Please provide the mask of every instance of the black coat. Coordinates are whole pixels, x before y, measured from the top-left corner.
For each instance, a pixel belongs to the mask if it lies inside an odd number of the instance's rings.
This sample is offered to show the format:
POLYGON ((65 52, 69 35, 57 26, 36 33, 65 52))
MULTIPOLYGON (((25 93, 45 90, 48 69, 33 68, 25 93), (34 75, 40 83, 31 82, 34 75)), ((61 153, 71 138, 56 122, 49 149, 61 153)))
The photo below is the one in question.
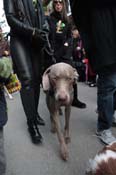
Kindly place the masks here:
MULTIPOLYGON (((53 12, 50 16, 49 18, 48 16, 48 21, 50 28, 50 33, 49 37, 52 48, 54 51, 54 56, 56 60, 56 62, 59 62, 64 61, 68 59, 70 59, 70 55, 68 55, 66 51, 67 49, 64 45, 64 43, 68 41, 71 37, 71 26, 69 22, 65 21, 62 20, 62 22, 64 25, 64 27, 60 30, 62 30, 61 32, 57 32, 57 25, 59 20, 61 20, 61 19, 61 15, 55 12, 53 12)), ((70 49, 70 47, 67 48, 70 49)))
POLYGON ((36 39, 33 35, 34 28, 41 29, 39 30, 44 30, 46 26, 45 23, 45 18, 43 13, 42 2, 41 0, 38 0, 37 8, 36 12, 32 1, 33 0, 3 0, 6 17, 11 30, 10 31, 10 45, 11 55, 13 60, 13 64, 15 71, 19 77, 21 81, 25 81, 25 79, 32 78, 32 72, 36 72, 36 73, 40 74, 42 67, 42 61, 41 52, 43 45, 41 45, 41 42, 38 36, 36 39))
POLYGON ((108 71, 116 71, 116 1, 114 0, 94 0, 90 1, 78 0, 72 0, 71 2, 72 8, 72 12, 74 19, 75 22, 79 30, 82 37, 86 53, 94 70, 99 73, 99 72, 108 71))
POLYGON ((32 35, 34 27, 36 27, 40 29, 44 29, 43 28, 45 21, 42 8, 42 2, 39 0, 38 1, 39 5, 36 7, 40 9, 37 10, 37 20, 35 17, 35 12, 33 4, 32 5, 32 0, 4 0, 4 6, 7 20, 9 25, 11 29, 11 34, 14 35, 16 34, 17 35, 25 37, 29 37, 28 40, 32 35))

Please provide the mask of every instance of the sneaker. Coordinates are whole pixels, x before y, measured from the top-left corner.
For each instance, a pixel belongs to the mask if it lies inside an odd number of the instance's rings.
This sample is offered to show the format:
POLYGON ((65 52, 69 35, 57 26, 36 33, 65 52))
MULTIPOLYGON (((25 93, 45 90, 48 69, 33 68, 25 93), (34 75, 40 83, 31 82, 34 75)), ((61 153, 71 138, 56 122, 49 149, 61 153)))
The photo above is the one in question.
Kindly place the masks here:
POLYGON ((96 83, 91 83, 90 82, 89 87, 95 87, 96 85, 96 83))
POLYGON ((108 145, 111 144, 111 143, 116 141, 116 139, 112 134, 111 130, 109 129, 101 131, 96 131, 96 135, 97 135, 99 139, 100 137, 100 140, 104 143, 108 145))

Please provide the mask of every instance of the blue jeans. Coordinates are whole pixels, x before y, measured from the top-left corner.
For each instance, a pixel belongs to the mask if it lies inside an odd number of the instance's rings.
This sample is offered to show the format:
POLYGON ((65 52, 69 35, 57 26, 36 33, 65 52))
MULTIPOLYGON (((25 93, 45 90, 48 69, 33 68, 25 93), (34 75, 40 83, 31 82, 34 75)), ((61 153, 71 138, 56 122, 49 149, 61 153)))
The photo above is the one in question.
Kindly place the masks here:
POLYGON ((3 127, 6 123, 8 118, 7 115, 7 106, 5 96, 4 94, 4 90, 0 88, 0 175, 5 175, 6 167, 6 159, 4 151, 4 140, 3 131, 3 127))
POLYGON ((4 142, 3 129, 4 128, 0 127, 0 175, 5 175, 6 169, 6 158, 4 150, 4 142))
POLYGON ((4 92, 0 87, 0 127, 3 127, 6 123, 8 118, 7 115, 7 106, 5 97, 4 92))
POLYGON ((114 112, 114 94, 116 91, 116 72, 109 74, 103 74, 98 75, 97 85, 98 87, 97 97, 98 113, 98 126, 97 124, 98 130, 102 130, 109 129, 112 125, 113 116, 114 112))

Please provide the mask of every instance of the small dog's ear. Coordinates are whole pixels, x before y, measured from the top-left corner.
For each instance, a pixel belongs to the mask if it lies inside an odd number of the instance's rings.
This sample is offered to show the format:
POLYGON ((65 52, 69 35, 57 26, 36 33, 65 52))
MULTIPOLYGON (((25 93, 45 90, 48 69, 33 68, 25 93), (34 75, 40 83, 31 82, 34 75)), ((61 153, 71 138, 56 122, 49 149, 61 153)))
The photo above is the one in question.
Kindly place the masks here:
POLYGON ((49 91, 50 89, 50 84, 49 77, 49 73, 51 69, 52 66, 48 67, 50 68, 47 68, 43 74, 42 79, 42 86, 44 91, 49 91))
POLYGON ((74 69, 74 84, 77 83, 79 75, 76 69, 74 67, 73 71, 74 69))

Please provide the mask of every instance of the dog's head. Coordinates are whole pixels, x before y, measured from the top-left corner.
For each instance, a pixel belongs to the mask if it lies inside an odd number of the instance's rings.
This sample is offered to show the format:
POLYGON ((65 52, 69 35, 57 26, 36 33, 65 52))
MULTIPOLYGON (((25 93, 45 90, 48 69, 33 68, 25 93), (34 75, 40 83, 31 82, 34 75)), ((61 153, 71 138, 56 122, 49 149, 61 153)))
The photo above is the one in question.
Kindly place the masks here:
POLYGON ((50 91, 52 89, 53 93, 54 92, 56 100, 67 101, 71 100, 69 98, 69 97, 71 94, 73 90, 73 84, 76 83, 78 77, 78 73, 77 73, 76 69, 75 69, 71 66, 69 64, 63 63, 59 63, 55 64, 50 67, 44 72, 42 80, 43 88, 44 91, 50 91))
POLYGON ((94 159, 90 159, 89 161, 89 165, 87 170, 86 173, 88 175, 116 175, 116 142, 115 142, 111 144, 107 146, 106 146, 96 155, 94 159))

